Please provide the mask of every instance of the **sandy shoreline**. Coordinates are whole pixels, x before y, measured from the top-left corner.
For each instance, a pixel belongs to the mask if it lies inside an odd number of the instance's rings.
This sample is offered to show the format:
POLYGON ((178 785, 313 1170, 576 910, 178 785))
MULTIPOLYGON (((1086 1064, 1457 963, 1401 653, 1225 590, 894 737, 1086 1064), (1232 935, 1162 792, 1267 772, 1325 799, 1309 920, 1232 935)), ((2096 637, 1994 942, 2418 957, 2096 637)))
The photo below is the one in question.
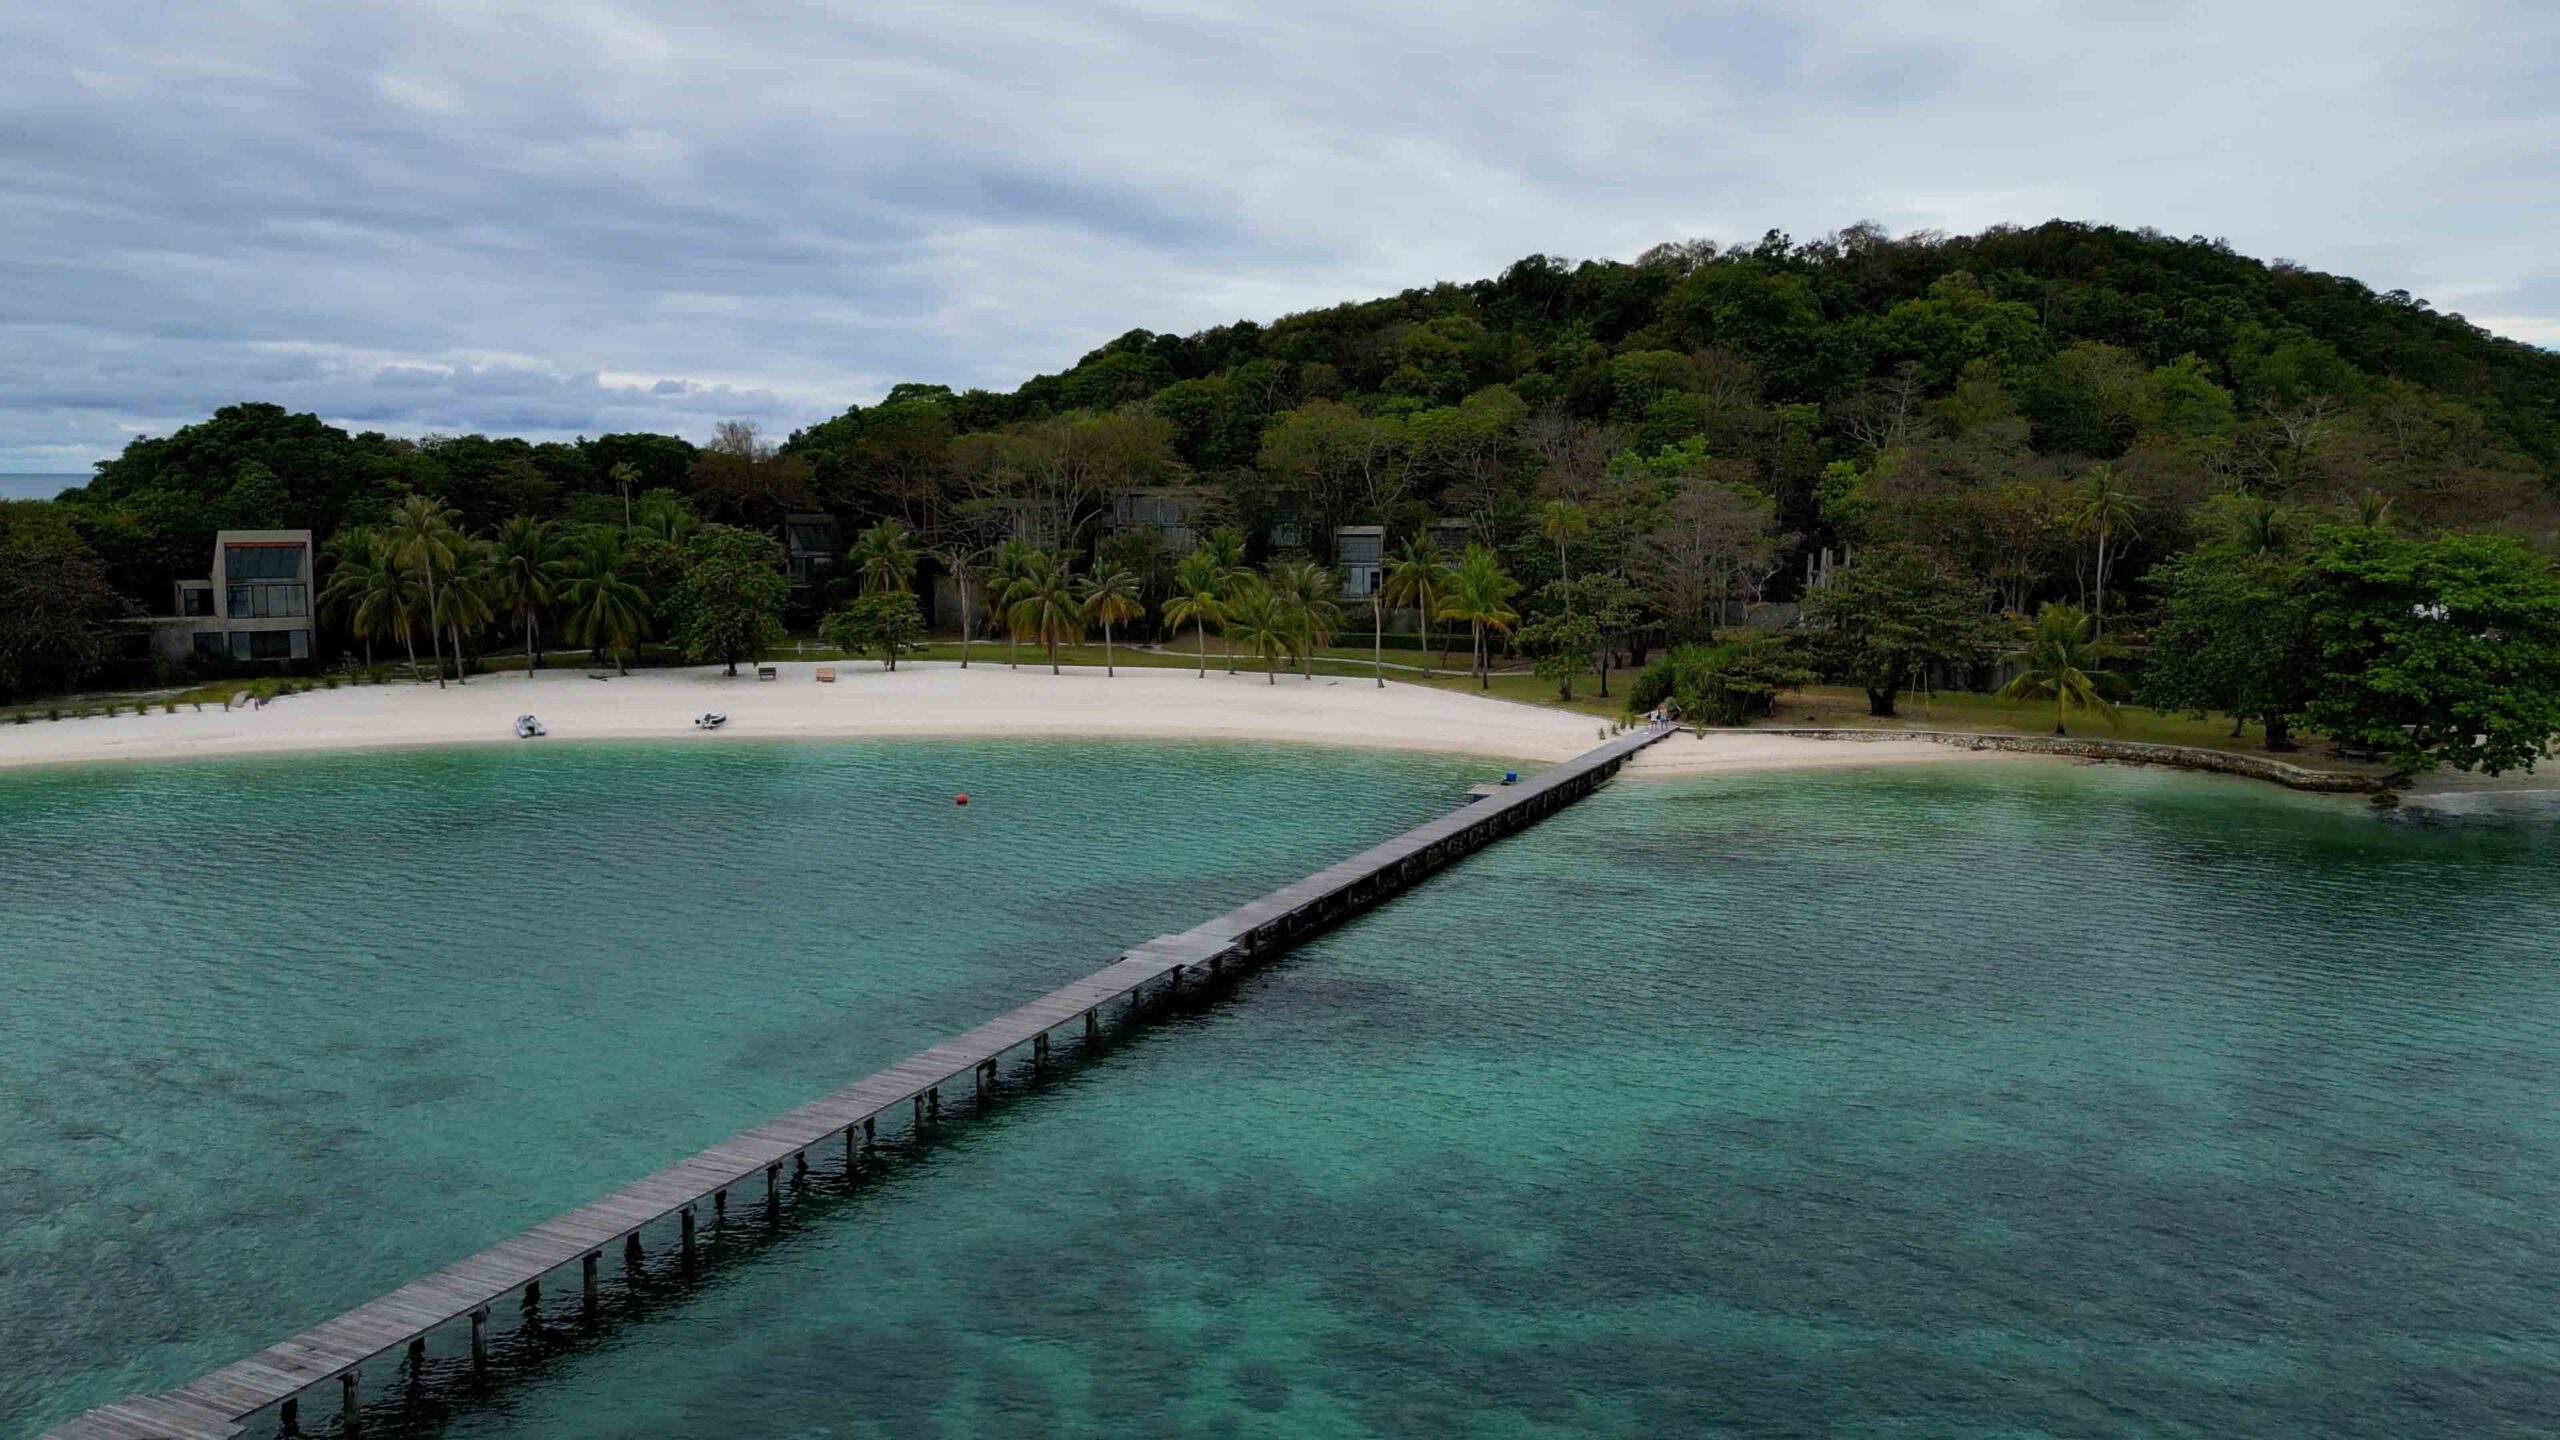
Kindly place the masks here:
MULTIPOLYGON (((1231 676, 1152 668, 1103 672, 994 665, 910 664, 891 675, 868 663, 837 663, 837 684, 814 683, 814 663, 781 663, 777 682, 724 677, 717 667, 649 671, 598 682, 580 668, 479 677, 466 686, 360 685, 288 697, 257 710, 160 712, 0 726, 0 768, 520 742, 511 733, 517 714, 538 714, 554 740, 650 739, 711 744, 742 738, 1083 737, 1270 741, 1454 753, 1535 766, 1562 760, 1600 743, 1601 721, 1556 710, 1394 682, 1381 690, 1365 678, 1231 676), (692 729, 692 718, 708 710, 725 711, 731 722, 714 734, 692 729)), ((1645 752, 1627 774, 1664 774, 1980 761, 1990 757, 1924 741, 1839 744, 1799 737, 1718 734, 1674 739, 1645 752)))

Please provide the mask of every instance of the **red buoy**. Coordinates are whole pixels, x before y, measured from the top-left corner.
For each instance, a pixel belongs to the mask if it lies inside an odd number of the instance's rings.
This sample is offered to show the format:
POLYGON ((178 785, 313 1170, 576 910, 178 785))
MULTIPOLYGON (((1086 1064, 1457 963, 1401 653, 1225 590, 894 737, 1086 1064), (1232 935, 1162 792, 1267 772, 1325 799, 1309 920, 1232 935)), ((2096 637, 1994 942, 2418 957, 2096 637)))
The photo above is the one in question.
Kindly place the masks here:
POLYGON ((967 806, 970 802, 970 797, 965 791, 955 796, 955 803, 960 806, 967 806))

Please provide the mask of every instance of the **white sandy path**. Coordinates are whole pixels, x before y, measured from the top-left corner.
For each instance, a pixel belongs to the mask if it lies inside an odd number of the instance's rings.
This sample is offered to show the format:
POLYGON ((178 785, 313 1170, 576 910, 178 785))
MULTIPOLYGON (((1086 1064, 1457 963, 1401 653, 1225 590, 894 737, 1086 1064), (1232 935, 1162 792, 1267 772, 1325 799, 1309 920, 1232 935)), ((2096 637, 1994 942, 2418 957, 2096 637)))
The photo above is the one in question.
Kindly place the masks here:
MULTIPOLYGON (((989 737, 1133 737, 1278 741, 1457 753, 1535 765, 1565 759, 1600 742, 1600 721, 1550 709, 1391 681, 1383 690, 1361 677, 1283 678, 1273 686, 1261 676, 1132 668, 1107 679, 1099 669, 1008 668, 980 663, 965 671, 952 664, 909 664, 892 675, 869 663, 836 664, 837 684, 814 684, 815 664, 781 663, 777 682, 724 677, 717 667, 650 671, 599 682, 577 668, 479 677, 466 686, 356 686, 292 696, 258 709, 158 712, 0 726, 0 767, 142 759, 237 756, 473 743, 521 744, 511 730, 517 714, 537 713, 555 741, 644 738, 713 744, 744 738, 904 736, 989 737), (708 710, 726 711, 731 721, 717 733, 694 730, 691 719, 708 710)), ((1979 755, 1922 741, 1843 743, 1774 735, 1682 736, 1647 750, 1629 774, 1976 761, 1979 755)))

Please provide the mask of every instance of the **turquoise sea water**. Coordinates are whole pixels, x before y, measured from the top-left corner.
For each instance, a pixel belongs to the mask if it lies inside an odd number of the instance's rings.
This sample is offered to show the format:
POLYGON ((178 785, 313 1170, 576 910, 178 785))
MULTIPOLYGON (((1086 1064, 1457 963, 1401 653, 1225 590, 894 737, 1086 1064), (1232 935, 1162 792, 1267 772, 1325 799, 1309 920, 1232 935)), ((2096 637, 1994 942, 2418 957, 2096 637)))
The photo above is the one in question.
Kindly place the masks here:
MULTIPOLYGON (((404 1399, 394 1357, 376 1362, 369 1436, 2368 1435, 2546 1433, 2560 1382, 2560 839, 2548 822, 2384 824, 2349 806, 2204 778, 2052 765, 1621 783, 1162 1025, 1060 1050, 1061 1066, 847 1188, 828 1165, 777 1226, 736 1215, 699 1275, 608 1265, 607 1326, 507 1330, 487 1393, 448 1377, 458 1337, 438 1336, 437 1385, 404 1399)), ((1442 808, 1483 767, 1449 760, 1261 749, 913 744, 478 751, 0 775, 0 1437, 15 1440, 99 1400, 181 1381, 744 1126, 1442 808)))

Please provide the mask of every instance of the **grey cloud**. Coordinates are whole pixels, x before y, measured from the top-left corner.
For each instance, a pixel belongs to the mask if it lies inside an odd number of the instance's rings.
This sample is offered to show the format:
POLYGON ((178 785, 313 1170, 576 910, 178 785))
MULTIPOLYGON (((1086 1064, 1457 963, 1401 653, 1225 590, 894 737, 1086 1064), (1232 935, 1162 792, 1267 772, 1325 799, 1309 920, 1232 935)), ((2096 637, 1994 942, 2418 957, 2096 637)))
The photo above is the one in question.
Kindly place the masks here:
POLYGON ((2418 293, 2538 340, 2560 332, 2547 259, 2550 78, 2560 17, 2523 2, 2421 14, 2376 0, 2235 7, 1648 4, 1616 7, 1315 4, 1083 10, 994 2, 842 11, 673 4, 172 7, 107 0, 0 13, 0 469, 67 469, 235 399, 261 398, 404 434, 489 428, 552 436, 642 427, 701 435, 728 414, 788 429, 910 378, 1007 387, 1134 325, 1177 331, 1492 271, 1530 251, 1621 255, 1675 235, 1812 234, 1860 219, 1955 230, 2062 214, 2208 235, 2418 293))

